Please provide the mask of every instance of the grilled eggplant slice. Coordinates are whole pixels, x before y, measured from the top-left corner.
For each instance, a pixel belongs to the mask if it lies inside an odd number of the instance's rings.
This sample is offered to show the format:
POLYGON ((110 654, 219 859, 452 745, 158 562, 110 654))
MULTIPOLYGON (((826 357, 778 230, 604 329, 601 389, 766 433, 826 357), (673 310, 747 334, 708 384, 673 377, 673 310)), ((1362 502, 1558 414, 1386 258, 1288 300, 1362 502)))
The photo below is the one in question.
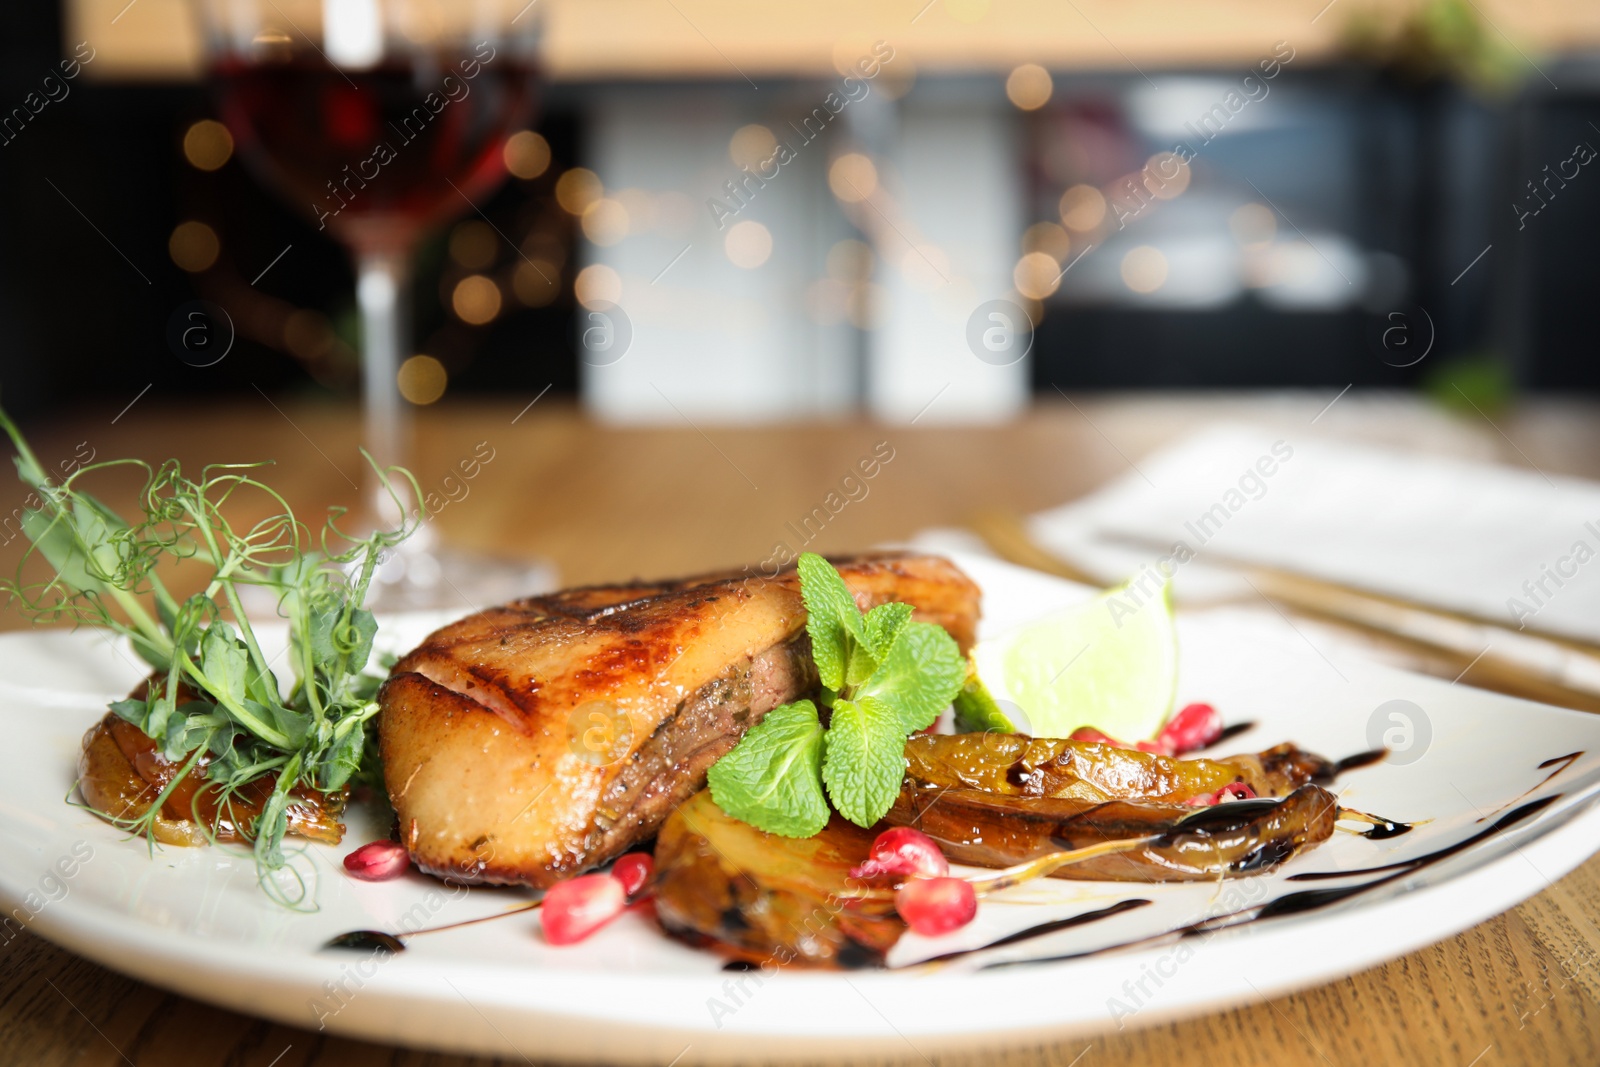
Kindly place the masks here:
POLYGON ((1330 761, 1286 743, 1260 753, 1216 759, 1183 759, 1091 742, 989 733, 915 737, 906 744, 907 777, 886 822, 918 828, 937 841, 952 861, 980 866, 1007 867, 1063 850, 1154 834, 1162 839, 1136 851, 1110 855, 1064 867, 1052 876, 1069 879, 1174 881, 1238 876, 1272 868, 1299 849, 1330 837, 1337 814, 1336 798, 1313 783, 1331 777, 1334 767, 1330 761), (1249 785, 1259 799, 1229 801, 1211 808, 1188 805, 1231 784, 1249 785))
POLYGON ((1331 779, 1333 763, 1287 743, 1254 755, 1247 754, 1218 759, 1183 759, 1098 743, 992 733, 950 735, 925 735, 912 738, 906 746, 908 786, 924 789, 971 788, 1002 796, 1043 797, 1089 801, 1140 800, 1182 803, 1212 794, 1230 784, 1246 784, 1259 796, 1284 796, 1306 783, 1331 779))
MULTIPOLYGON (((94 810, 122 823, 143 817, 168 785, 179 775, 184 761, 167 760, 159 745, 139 729, 110 712, 84 735, 78 766, 78 785, 85 802, 94 810)), ((150 823, 154 838, 164 844, 198 846, 217 841, 250 840, 253 828, 275 785, 274 777, 259 778, 227 797, 220 786, 203 777, 210 758, 202 757, 194 771, 174 789, 150 823)), ((345 793, 324 794, 296 786, 286 811, 289 833, 329 844, 340 843, 345 829, 340 821, 345 793)))
POLYGON ((906 928, 887 901, 850 899, 847 894, 861 890, 862 882, 849 876, 851 868, 867 860, 875 834, 834 816, 822 833, 807 839, 784 838, 761 831, 722 813, 707 791, 701 791, 665 820, 656 842, 654 888, 656 914, 663 927, 681 938, 753 964, 782 966, 791 963, 827 968, 855 968, 878 965, 906 928))
POLYGON ((1058 869, 1051 877, 1081 880, 1169 882, 1229 878, 1271 870, 1301 849, 1324 841, 1332 834, 1338 811, 1337 799, 1319 786, 1307 783, 1282 798, 1255 798, 1202 807, 1144 800, 1099 801, 999 794, 965 787, 945 789, 903 789, 885 822, 915 827, 933 838, 951 861, 985 867, 1008 867, 1056 852, 1154 834, 1157 839, 1135 850, 1091 859, 1058 869))

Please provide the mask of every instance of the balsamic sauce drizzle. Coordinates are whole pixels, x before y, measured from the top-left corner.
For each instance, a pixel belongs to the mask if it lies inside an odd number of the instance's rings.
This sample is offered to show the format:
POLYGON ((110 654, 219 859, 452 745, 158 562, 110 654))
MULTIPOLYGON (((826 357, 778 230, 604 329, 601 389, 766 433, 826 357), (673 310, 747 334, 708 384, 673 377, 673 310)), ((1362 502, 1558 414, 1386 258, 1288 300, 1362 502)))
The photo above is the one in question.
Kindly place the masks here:
POLYGON ((978 952, 1026 941, 1121 914, 1151 904, 1151 900, 1144 898, 1129 898, 1103 908, 1035 925, 1005 936, 983 946, 950 952, 921 961, 920 965, 947 961, 978 952))
POLYGON ((1354 754, 1335 761, 1326 776, 1327 780, 1332 780, 1347 771, 1356 769, 1380 762, 1388 756, 1389 752, 1385 747, 1354 754))
POLYGON ((1556 767, 1546 777, 1516 797, 1502 805, 1494 811, 1479 818, 1477 822, 1484 822, 1508 808, 1548 783, 1571 766, 1574 762, 1585 754, 1582 749, 1574 752, 1546 760, 1538 765, 1538 769, 1556 767))
POLYGON ((1375 821, 1368 830, 1359 832, 1359 836, 1372 840, 1385 840, 1408 833, 1413 829, 1414 824, 1373 816, 1375 821))
POLYGON ((1082 952, 1016 961, 1000 961, 984 965, 983 970, 1060 962, 1094 956, 1167 939, 1196 936, 1279 916, 1302 913, 1330 906, 1410 875, 1416 871, 1470 847, 1532 816, 1560 798, 1560 793, 1521 805, 1504 815, 1489 827, 1457 843, 1413 859, 1359 871, 1320 872, 1290 876, 1292 881, 1343 877, 1387 871, 1392 872, 1358 885, 1295 891, 1256 906, 1210 918, 1119 944, 1082 952))
POLYGON ((1226 726, 1218 736, 1207 748, 1213 747, 1231 739, 1254 728, 1257 724, 1251 719, 1226 726))
POLYGON ((406 950, 405 940, 419 935, 440 932, 498 919, 537 909, 542 904, 542 900, 485 916, 407 932, 398 935, 376 930, 355 930, 331 938, 320 947, 324 949, 339 949, 343 950, 400 952, 406 950))
POLYGON ((1339 813, 1339 821, 1357 821, 1369 824, 1369 829, 1362 831, 1354 831, 1341 826, 1340 829, 1372 840, 1384 840, 1403 835, 1411 831, 1415 824, 1393 820, 1375 814, 1342 807, 1339 813))
POLYGON ((1352 870, 1299 873, 1288 877, 1289 881, 1314 881, 1390 871, 1410 872, 1432 864, 1457 853, 1494 835, 1543 809, 1564 794, 1557 793, 1522 805, 1502 816, 1489 826, 1456 843, 1420 856, 1374 867, 1352 870))

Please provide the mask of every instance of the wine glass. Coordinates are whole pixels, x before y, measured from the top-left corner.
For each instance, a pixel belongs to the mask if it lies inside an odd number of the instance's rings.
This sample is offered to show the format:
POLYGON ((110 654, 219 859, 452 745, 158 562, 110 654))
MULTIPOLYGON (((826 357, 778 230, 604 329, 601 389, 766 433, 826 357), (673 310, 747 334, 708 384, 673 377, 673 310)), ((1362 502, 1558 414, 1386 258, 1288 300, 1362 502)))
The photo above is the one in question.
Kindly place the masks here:
MULTIPOLYGON (((349 249, 356 263, 361 346, 365 448, 381 466, 404 465, 409 451, 409 418, 396 378, 408 346, 406 297, 416 243, 430 228, 471 210, 501 182, 503 141, 533 110, 539 36, 537 5, 523 0, 196 0, 210 70, 222 114, 247 162, 263 180, 349 249)), ((378 571, 370 602, 384 609, 474 606, 542 590, 554 583, 548 565, 480 557, 442 547, 425 522, 378 571)), ((399 502, 371 476, 364 494, 368 526, 390 526, 421 505, 403 485, 399 502)))

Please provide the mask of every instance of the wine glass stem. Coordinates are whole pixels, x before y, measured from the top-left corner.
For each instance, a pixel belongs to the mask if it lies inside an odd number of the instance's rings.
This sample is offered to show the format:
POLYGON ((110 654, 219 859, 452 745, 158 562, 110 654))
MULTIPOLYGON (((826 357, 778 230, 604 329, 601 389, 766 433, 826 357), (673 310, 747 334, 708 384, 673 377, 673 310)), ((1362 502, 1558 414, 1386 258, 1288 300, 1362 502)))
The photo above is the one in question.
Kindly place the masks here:
MULTIPOLYGON (((397 379, 406 338, 405 296, 409 281, 409 256, 404 250, 357 250, 357 300, 361 317, 362 339, 364 442, 368 451, 381 467, 405 464, 409 443, 409 427, 397 379)), ((370 506, 380 521, 394 522, 394 504, 368 474, 370 506)))

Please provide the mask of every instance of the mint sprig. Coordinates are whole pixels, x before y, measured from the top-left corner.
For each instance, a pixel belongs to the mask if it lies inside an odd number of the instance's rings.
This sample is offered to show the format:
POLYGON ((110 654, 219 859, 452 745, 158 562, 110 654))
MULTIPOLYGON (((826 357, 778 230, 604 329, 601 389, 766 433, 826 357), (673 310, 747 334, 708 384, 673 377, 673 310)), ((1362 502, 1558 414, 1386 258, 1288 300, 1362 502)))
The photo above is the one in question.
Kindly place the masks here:
POLYGON ((898 602, 879 605, 863 617, 841 575, 820 556, 806 552, 797 563, 814 660, 822 687, 822 702, 832 708, 829 727, 823 728, 815 703, 806 699, 775 708, 708 772, 713 800, 730 816, 782 837, 811 837, 827 824, 829 799, 840 814, 859 826, 870 827, 885 815, 899 791, 905 767, 904 748, 907 735, 930 726, 961 689, 968 669, 954 640, 938 625, 911 621, 912 606, 898 602))

